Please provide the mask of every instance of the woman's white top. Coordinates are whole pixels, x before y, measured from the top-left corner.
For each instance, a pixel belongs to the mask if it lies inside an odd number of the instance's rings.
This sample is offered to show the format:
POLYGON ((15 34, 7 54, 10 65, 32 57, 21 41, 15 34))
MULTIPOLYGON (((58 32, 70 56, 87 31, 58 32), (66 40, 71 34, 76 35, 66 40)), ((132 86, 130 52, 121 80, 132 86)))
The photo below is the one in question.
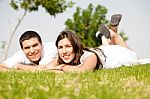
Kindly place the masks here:
MULTIPOLYGON (((106 46, 101 46, 98 48, 102 50, 103 51, 97 50, 96 52, 100 58, 103 65, 103 68, 116 68, 122 66, 130 66, 140 64, 150 63, 150 59, 140 59, 137 54, 133 51, 124 47, 123 47, 119 45, 104 45, 106 46)), ((80 60, 81 64, 83 63, 85 59, 91 55, 95 54, 93 53, 88 51, 84 51, 84 53, 81 57, 80 60)))

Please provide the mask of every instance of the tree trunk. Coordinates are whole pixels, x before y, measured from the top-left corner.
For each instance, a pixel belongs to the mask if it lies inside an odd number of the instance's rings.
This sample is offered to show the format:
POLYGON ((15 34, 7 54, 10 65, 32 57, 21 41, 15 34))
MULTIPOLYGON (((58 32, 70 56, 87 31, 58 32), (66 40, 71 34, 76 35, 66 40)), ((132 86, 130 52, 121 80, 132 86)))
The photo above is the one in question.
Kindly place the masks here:
POLYGON ((25 11, 21 18, 17 20, 19 21, 18 22, 15 27, 12 33, 11 34, 10 39, 7 46, 5 46, 4 51, 3 57, 2 61, 6 60, 10 46, 13 38, 17 30, 24 18, 27 12, 27 10, 25 10, 25 11))

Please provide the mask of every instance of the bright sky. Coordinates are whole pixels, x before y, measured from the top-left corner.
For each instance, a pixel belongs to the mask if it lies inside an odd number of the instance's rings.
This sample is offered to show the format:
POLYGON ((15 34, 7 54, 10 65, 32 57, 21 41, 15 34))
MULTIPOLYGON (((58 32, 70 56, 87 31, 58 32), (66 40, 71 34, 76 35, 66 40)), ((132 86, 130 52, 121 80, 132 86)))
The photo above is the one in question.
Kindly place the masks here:
MULTIPOLYGON (((116 13, 120 13, 124 16, 123 17, 120 23, 119 30, 125 32, 129 38, 128 42, 127 42, 131 49, 132 48, 140 57, 145 58, 150 58, 150 47, 148 43, 150 42, 150 28, 149 30, 150 22, 150 11, 149 13, 150 5, 149 7, 150 1, 148 0, 75 0, 73 1, 77 3, 76 4, 73 8, 69 9, 65 12, 62 14, 57 15, 55 18, 46 13, 44 9, 41 9, 37 12, 28 13, 25 17, 23 21, 17 31, 14 37, 10 47, 8 56, 12 55, 15 52, 20 48, 18 40, 21 34, 27 30, 34 30, 38 32, 41 35, 44 42, 51 41, 55 41, 56 38, 59 32, 63 30, 65 27, 64 23, 68 18, 72 18, 73 13, 75 12, 76 6, 80 6, 82 8, 87 8, 87 7, 89 3, 93 3, 95 5, 99 4, 106 7, 108 9, 107 18, 109 21, 111 16, 111 15, 116 13)), ((13 30, 17 22, 17 19, 19 19, 23 13, 23 11, 17 11, 12 9, 9 5, 10 0, 0 0, 0 17, 1 15, 0 22, 0 31, 1 29, 0 37, 0 41, 8 41, 13 30)), ((2 58, 2 54, 0 54, 0 58, 2 58)))

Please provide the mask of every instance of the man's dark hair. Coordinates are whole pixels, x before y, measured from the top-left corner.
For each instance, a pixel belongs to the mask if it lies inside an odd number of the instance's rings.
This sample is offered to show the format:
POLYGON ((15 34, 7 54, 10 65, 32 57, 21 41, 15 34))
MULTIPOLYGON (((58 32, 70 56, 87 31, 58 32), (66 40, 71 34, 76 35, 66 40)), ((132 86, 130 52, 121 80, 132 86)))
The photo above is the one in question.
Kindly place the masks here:
POLYGON ((42 44, 42 41, 40 36, 37 32, 33 31, 27 31, 23 33, 20 38, 19 41, 21 48, 23 48, 22 43, 23 41, 28 40, 32 38, 37 38, 40 43, 42 44))

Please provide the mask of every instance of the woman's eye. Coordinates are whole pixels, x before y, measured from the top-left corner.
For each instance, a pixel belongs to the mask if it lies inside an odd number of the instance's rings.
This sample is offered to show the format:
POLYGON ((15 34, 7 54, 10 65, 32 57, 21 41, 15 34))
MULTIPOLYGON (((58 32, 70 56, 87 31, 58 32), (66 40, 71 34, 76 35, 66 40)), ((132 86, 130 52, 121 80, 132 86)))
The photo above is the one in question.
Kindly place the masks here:
POLYGON ((70 45, 65 46, 69 48, 73 46, 70 45))
POLYGON ((58 49, 61 49, 62 47, 63 46, 58 46, 58 49))

